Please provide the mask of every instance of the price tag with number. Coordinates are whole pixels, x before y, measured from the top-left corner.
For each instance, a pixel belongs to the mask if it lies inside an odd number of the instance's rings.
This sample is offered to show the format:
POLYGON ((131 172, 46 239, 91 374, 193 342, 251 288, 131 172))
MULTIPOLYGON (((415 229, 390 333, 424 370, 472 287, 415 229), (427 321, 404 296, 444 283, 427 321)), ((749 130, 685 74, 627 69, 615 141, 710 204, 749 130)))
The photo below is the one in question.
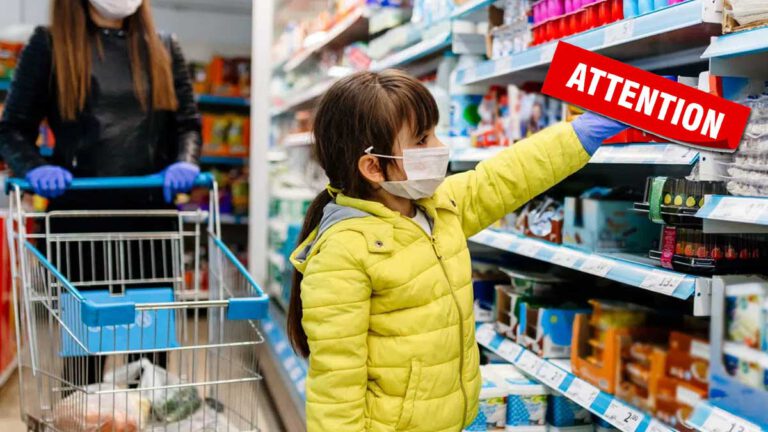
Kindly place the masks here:
POLYGON ((492 325, 486 324, 477 329, 476 334, 476 341, 483 345, 488 345, 493 339, 496 335, 493 329, 492 325))
POLYGON ((505 359, 512 362, 516 359, 522 349, 520 346, 514 343, 509 340, 505 339, 500 345, 497 350, 498 354, 505 359))
POLYGON ((536 376, 539 379, 549 386, 558 389, 568 374, 559 368, 551 363, 545 362, 540 367, 536 376))
POLYGON ((541 364, 542 360, 530 351, 524 351, 522 355, 516 364, 520 369, 529 374, 535 376, 538 369, 541 364))
POLYGON ((559 265, 564 267, 573 268, 576 262, 580 258, 580 254, 574 251, 572 251, 566 248, 561 248, 556 251, 551 260, 553 264, 559 265))
POLYGON ((757 198, 743 198, 723 197, 712 212, 710 213, 709 218, 715 219, 736 221, 749 223, 753 223, 761 220, 768 219, 768 200, 757 198))
POLYGON ((619 428, 622 432, 635 432, 643 419, 643 414, 615 400, 612 400, 609 405, 605 413, 605 417, 613 424, 619 428))
POLYGON ((539 242, 528 240, 523 240, 517 247, 515 251, 519 254, 530 257, 534 257, 538 253, 542 246, 539 242))
POLYGON ((639 287, 668 295, 671 295, 684 279, 683 275, 658 270, 654 270, 647 275, 641 283, 639 287))
POLYGON ((633 36, 634 24, 634 20, 630 19, 611 25, 605 27, 604 34, 604 45, 607 46, 615 45, 624 42, 633 36))
POLYGON ((705 421, 701 429, 706 432, 756 432, 761 431, 761 428, 753 424, 717 408, 713 408, 710 414, 705 421))
POLYGON ((598 389, 580 379, 576 378, 572 382, 565 393, 568 397, 588 409, 598 396, 600 392, 598 389))
POLYGON ((580 268, 581 271, 595 275, 601 277, 605 277, 615 265, 615 262, 598 256, 589 256, 582 264, 580 268))

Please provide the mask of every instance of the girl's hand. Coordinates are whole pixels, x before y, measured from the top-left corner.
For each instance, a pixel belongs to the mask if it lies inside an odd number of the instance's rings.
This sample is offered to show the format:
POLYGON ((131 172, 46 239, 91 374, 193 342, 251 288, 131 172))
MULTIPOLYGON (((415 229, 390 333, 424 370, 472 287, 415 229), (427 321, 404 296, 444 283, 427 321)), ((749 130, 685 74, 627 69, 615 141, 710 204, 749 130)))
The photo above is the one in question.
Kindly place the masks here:
POLYGON ((24 178, 31 184, 33 190, 36 194, 46 198, 56 198, 62 195, 71 184, 73 177, 69 171, 61 167, 52 165, 43 165, 29 171, 24 178))
POLYGON ((163 185, 164 197, 167 203, 171 203, 176 194, 190 191, 192 188, 196 179, 200 172, 200 168, 195 164, 187 162, 178 162, 171 165, 163 171, 164 181, 163 185))
POLYGON ((573 128, 582 145, 589 155, 593 155, 597 150, 605 139, 609 138, 628 128, 628 126, 624 124, 589 111, 587 111, 572 122, 573 128))

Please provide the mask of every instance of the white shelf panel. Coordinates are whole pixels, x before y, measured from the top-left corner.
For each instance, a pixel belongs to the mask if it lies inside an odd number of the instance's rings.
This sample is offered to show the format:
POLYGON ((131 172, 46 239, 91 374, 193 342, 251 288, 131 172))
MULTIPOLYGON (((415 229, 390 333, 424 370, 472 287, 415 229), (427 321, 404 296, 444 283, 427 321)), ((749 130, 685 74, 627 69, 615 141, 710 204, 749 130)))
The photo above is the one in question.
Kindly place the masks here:
MULTIPOLYGON (((626 61, 650 58, 700 47, 702 52, 712 36, 720 34, 721 25, 704 21, 705 9, 705 0, 692 0, 633 18, 624 20, 585 32, 570 36, 561 40, 589 50, 598 51, 620 60, 626 61)), ((557 41, 534 47, 501 59, 485 61, 476 67, 458 71, 457 81, 462 84, 520 81, 535 79, 543 79, 554 54, 557 41)), ((699 60, 698 56, 692 56, 691 61, 699 60)))
POLYGON ((711 195, 706 197, 704 206, 696 213, 697 217, 704 219, 705 230, 716 232, 768 232, 768 198, 711 195))
POLYGON ((481 10, 486 8, 493 4, 497 0, 470 0, 461 6, 455 9, 454 10, 451 15, 451 19, 455 20, 458 19, 464 19, 464 18, 481 11, 481 10))
POLYGON ((652 417, 607 393, 603 392, 596 387, 578 378, 556 362, 543 359, 537 355, 495 332, 492 324, 482 324, 477 326, 476 337, 478 343, 543 383, 611 424, 623 432, 671 432, 675 430, 652 417))
POLYGON ((696 406, 692 415, 687 424, 692 428, 701 432, 760 432, 764 430, 760 427, 750 422, 714 406, 706 401, 702 401, 696 406))
POLYGON ((424 40, 408 48, 402 50, 385 58, 371 63, 370 70, 375 71, 379 71, 390 68, 402 66, 430 55, 448 47, 451 45, 451 32, 447 31, 439 34, 433 37, 424 40))
MULTIPOLYGON (((628 164, 651 165, 680 165, 689 166, 694 164, 699 159, 699 152, 691 148, 675 144, 628 144, 624 145, 607 145, 600 147, 590 160, 589 164, 628 164)), ((467 164, 475 164, 494 156, 506 147, 491 147, 489 148, 474 148, 454 149, 451 153, 451 161, 454 165, 454 170, 471 169, 467 164)))
POLYGON ((619 257, 624 255, 597 254, 580 251, 564 246, 509 233, 503 233, 487 229, 469 239, 470 241, 575 270, 680 299, 688 299, 695 293, 697 277, 664 269, 648 264, 626 260, 619 257))
POLYGON ((283 67, 284 72, 290 72, 300 67, 315 54, 327 47, 334 46, 342 46, 363 39, 367 36, 368 28, 367 20, 363 8, 359 7, 348 15, 326 32, 325 36, 313 44, 301 50, 286 61, 283 67))
POLYGON ((283 144, 285 147, 289 147, 308 146, 312 144, 312 132, 304 132, 302 133, 294 133, 289 135, 284 139, 283 144))
POLYGON ((264 333, 267 344, 272 352, 278 365, 281 369, 281 374, 290 385, 288 387, 289 392, 297 405, 303 405, 305 398, 305 385, 308 368, 306 360, 296 355, 292 348, 285 332, 281 325, 284 325, 284 313, 274 306, 270 308, 270 316, 261 321, 261 327, 264 333), (277 315, 277 321, 271 317, 277 315))
POLYGON ((314 84, 306 89, 294 91, 287 96, 282 103, 272 111, 272 118, 300 108, 312 102, 328 90, 335 81, 335 79, 331 79, 314 84))
POLYGON ((724 58, 752 54, 765 51, 768 51, 768 27, 762 27, 750 30, 733 33, 713 38, 712 42, 705 52, 702 58, 724 58))

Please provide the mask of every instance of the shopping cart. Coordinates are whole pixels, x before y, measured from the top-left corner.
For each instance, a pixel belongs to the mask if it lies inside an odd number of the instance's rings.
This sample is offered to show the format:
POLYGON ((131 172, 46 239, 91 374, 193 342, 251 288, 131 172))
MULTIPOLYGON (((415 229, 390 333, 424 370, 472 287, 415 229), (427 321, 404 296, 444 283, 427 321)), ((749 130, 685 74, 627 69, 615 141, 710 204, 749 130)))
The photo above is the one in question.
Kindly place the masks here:
MULTIPOLYGON (((237 258, 221 241, 217 186, 211 175, 199 175, 195 186, 210 188, 209 211, 144 210, 140 211, 71 211, 29 212, 23 208, 22 193, 31 187, 26 181, 10 179, 6 187, 11 194, 9 219, 6 224, 10 244, 20 370, 22 414, 30 430, 45 431, 257 431, 259 384, 257 346, 264 341, 258 329, 258 321, 266 316, 268 299, 237 258), (98 222, 111 219, 113 226, 152 227, 141 231, 101 230, 98 222), (40 227, 34 233, 25 228, 30 220, 40 227), (64 224, 81 227, 76 231, 58 228, 64 224)), ((154 188, 162 187, 161 176, 126 178, 75 179, 71 185, 72 190, 154 188)))

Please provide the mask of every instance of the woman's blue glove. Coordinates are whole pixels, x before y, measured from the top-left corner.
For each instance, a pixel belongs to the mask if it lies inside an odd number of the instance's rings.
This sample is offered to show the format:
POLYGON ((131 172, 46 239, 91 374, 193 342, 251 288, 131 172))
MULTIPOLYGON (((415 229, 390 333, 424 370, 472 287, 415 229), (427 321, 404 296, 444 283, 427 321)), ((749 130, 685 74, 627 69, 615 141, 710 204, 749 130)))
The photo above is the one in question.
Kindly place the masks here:
POLYGON ((67 170, 58 166, 50 165, 43 165, 29 171, 24 178, 31 184, 33 190, 36 194, 46 198, 56 198, 62 195, 71 184, 73 177, 71 173, 67 170))
POLYGON ((589 155, 593 155, 597 150, 605 139, 609 138, 628 128, 627 125, 591 112, 587 111, 572 122, 574 130, 582 145, 589 155))
POLYGON ((171 203, 176 194, 190 191, 194 184, 195 180, 200 172, 200 168, 195 164, 187 162, 176 162, 165 169, 162 173, 164 177, 163 189, 166 202, 171 203))

